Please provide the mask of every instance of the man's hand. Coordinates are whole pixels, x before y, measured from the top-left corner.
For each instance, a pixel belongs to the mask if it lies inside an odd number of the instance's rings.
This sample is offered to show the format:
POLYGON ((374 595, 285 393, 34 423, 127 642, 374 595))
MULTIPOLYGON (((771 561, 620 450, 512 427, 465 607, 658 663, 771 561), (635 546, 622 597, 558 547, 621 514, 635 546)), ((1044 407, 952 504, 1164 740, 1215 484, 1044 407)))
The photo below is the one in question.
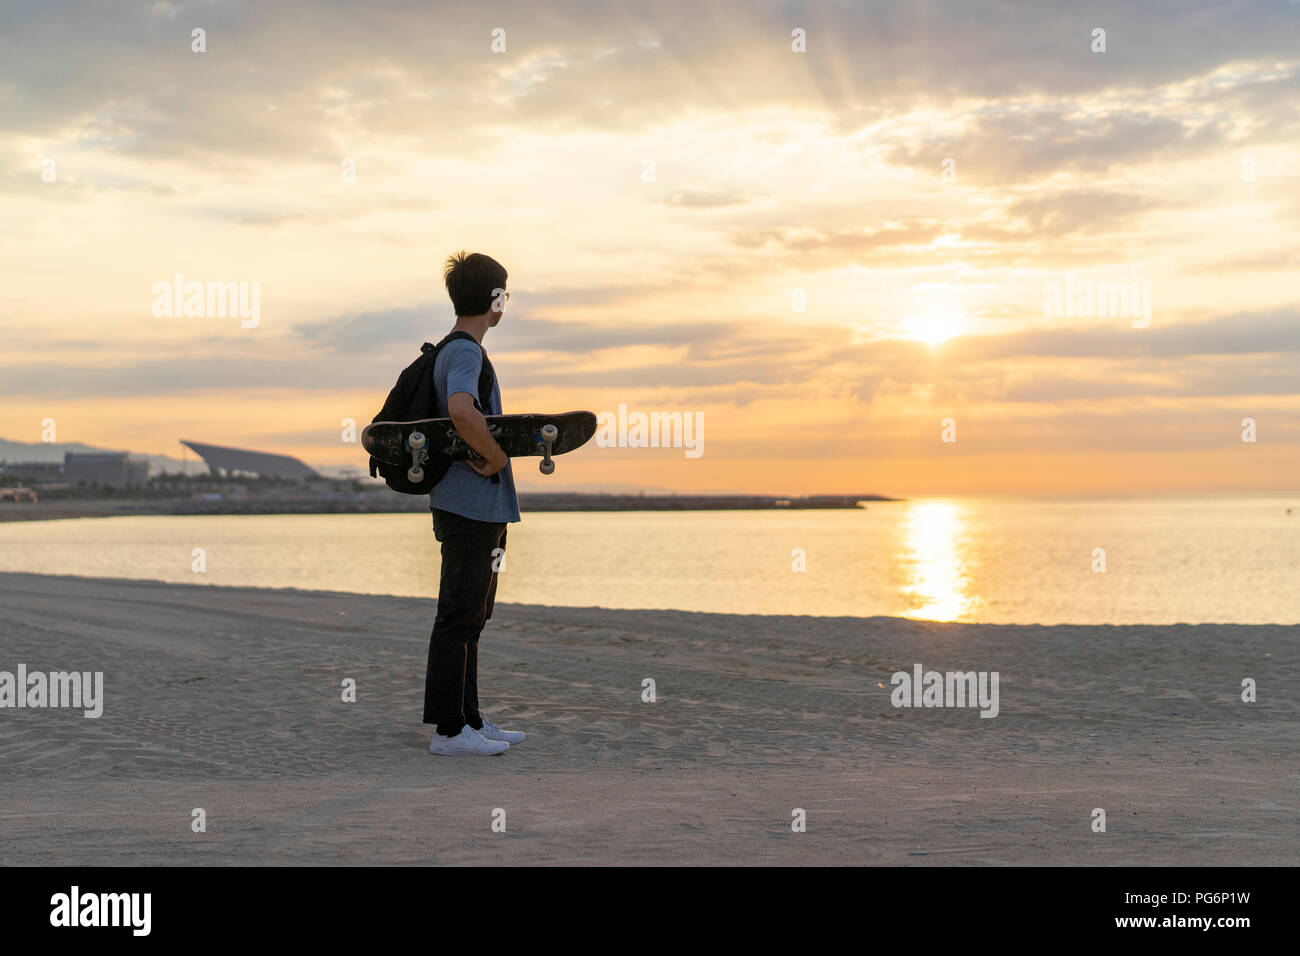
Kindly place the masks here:
POLYGON ((483 414, 474 406, 474 397, 465 392, 457 392, 448 398, 448 413, 456 430, 480 457, 468 460, 469 464, 480 476, 489 477, 506 468, 509 459, 491 434, 483 414))
POLYGON ((509 461, 508 457, 502 451, 498 460, 494 461, 490 461, 486 459, 467 459, 471 468, 484 477, 489 477, 505 468, 509 461))

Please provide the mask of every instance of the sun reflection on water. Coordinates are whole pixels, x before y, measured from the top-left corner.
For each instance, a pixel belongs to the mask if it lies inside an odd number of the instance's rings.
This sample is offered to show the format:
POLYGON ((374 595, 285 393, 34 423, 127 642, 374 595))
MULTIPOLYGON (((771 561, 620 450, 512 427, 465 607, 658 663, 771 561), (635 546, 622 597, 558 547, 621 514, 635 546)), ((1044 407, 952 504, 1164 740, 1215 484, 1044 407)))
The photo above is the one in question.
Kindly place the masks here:
POLYGON ((929 620, 950 621, 967 619, 974 611, 978 601, 969 593, 972 562, 966 543, 967 530, 960 504, 944 501, 917 503, 910 508, 905 524, 903 561, 907 582, 901 589, 911 607, 904 616, 929 620))

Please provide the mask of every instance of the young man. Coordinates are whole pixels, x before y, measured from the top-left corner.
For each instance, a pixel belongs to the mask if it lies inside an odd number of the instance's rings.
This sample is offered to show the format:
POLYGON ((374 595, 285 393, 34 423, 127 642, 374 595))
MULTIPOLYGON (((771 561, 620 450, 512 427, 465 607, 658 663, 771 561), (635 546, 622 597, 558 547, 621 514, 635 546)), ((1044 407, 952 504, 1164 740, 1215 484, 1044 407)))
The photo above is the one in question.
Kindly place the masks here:
POLYGON ((483 460, 454 462, 430 495, 435 537, 441 544, 441 577, 436 619, 430 639, 423 722, 436 724, 429 750, 438 755, 495 755, 524 740, 524 733, 503 730, 483 718, 478 705, 477 654, 480 634, 493 609, 500 556, 504 554, 507 523, 521 520, 509 459, 489 432, 484 415, 502 414, 500 386, 493 376, 489 408, 479 407, 479 377, 487 358, 480 345, 488 329, 500 323, 506 299, 507 271, 489 256, 460 252, 448 258, 444 268, 445 283, 457 316, 453 331, 467 331, 475 341, 456 339, 441 347, 433 368, 435 394, 459 433, 483 460))

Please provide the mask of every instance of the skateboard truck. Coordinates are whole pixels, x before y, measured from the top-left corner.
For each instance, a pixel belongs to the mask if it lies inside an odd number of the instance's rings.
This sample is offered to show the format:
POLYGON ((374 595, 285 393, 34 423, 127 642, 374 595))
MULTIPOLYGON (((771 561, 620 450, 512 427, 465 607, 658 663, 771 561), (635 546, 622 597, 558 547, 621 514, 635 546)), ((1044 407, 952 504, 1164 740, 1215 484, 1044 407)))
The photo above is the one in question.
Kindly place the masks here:
POLYGON ((407 444, 411 451, 411 466, 408 470, 407 477, 412 483, 419 483, 424 479, 423 463, 427 461, 426 438, 422 432, 414 431, 408 437, 407 444))
POLYGON ((555 463, 551 457, 552 447, 558 436, 558 428, 553 424, 546 424, 540 430, 541 440, 540 444, 543 454, 543 458, 539 465, 540 472, 544 475, 551 475, 555 469, 555 463))

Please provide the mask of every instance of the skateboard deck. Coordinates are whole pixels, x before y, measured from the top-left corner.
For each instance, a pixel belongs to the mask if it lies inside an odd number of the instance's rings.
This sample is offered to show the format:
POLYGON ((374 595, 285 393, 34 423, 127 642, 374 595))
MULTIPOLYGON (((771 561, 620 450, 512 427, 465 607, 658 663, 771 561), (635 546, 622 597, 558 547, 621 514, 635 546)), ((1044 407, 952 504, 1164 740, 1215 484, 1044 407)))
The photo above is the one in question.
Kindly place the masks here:
MULTIPOLYGON (((361 438, 364 449, 376 459, 391 465, 408 465, 408 479, 417 483, 423 480, 423 466, 435 457, 455 461, 481 458, 455 429, 449 417, 410 422, 374 422, 364 428, 361 438)), ((485 416, 490 433, 509 457, 540 456, 539 470, 546 475, 553 473, 555 467, 552 457, 575 450, 593 437, 597 427, 597 416, 589 411, 575 411, 559 414, 520 414, 485 416)))

